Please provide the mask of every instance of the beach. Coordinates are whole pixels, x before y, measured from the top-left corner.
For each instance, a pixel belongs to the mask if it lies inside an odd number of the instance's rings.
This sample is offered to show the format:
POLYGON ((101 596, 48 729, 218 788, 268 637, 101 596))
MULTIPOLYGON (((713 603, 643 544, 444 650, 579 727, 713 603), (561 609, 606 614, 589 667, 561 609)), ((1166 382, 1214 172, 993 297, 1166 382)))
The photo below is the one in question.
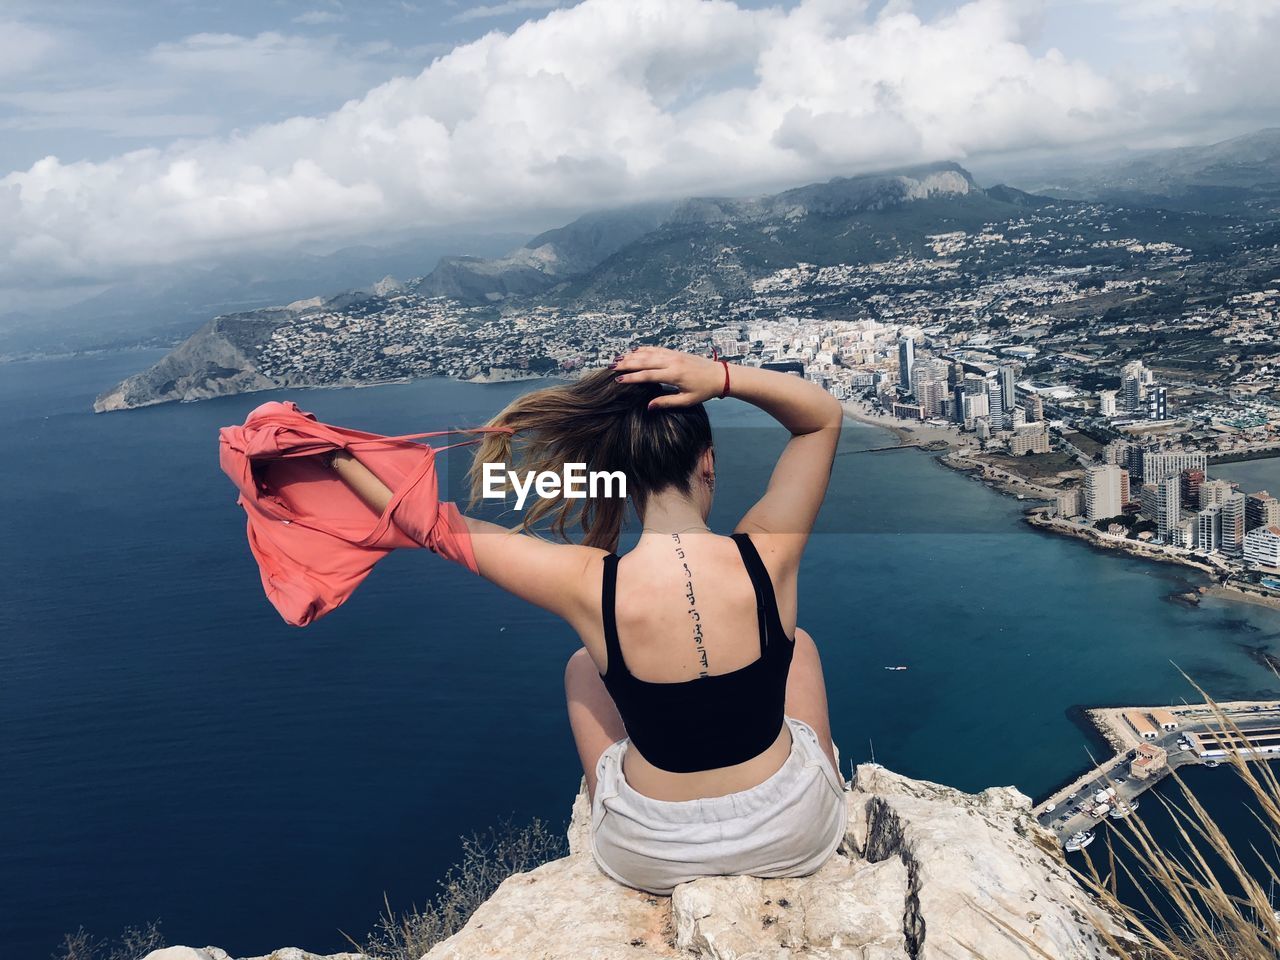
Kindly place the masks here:
POLYGON ((903 445, 943 441, 952 449, 969 446, 969 441, 956 426, 939 426, 931 423, 907 421, 888 414, 879 414, 871 412, 864 404, 852 401, 842 401, 841 405, 846 415, 850 419, 884 429, 894 434, 903 445))

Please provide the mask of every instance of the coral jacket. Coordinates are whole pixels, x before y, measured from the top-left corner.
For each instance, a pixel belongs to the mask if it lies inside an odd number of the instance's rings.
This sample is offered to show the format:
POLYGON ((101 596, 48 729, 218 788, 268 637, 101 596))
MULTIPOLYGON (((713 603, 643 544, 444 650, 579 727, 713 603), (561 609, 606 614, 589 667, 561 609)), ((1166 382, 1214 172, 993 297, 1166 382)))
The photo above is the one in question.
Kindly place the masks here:
MULTIPOLYGON (((239 488, 238 502, 246 511, 249 548, 257 562, 266 596, 288 623, 303 627, 344 603, 380 560, 395 548, 425 548, 478 572, 469 533, 454 502, 440 502, 435 462, 436 448, 414 440, 445 435, 450 431, 390 437, 324 424, 292 403, 271 401, 253 409, 243 424, 219 430, 220 466, 239 488), (381 516, 373 510, 316 456, 339 449, 347 450, 395 493, 381 516)), ((475 432, 506 428, 478 428, 475 432)))

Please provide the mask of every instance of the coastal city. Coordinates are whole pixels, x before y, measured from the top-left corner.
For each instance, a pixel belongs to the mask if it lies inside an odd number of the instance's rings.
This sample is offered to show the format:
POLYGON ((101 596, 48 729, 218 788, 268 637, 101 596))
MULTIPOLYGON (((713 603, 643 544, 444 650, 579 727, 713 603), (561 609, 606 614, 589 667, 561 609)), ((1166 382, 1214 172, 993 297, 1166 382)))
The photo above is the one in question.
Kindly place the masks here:
POLYGON ((437 374, 478 381, 577 375, 636 343, 653 342, 796 373, 819 383, 844 403, 851 416, 895 429, 902 438, 948 448, 942 461, 1025 499, 1049 503, 1027 517, 1034 525, 1118 549, 1196 567, 1216 577, 1219 589, 1280 601, 1280 499, 1265 490, 1246 490, 1212 475, 1216 463, 1280 454, 1280 404, 1269 397, 1280 377, 1280 265, 1272 279, 1150 319, 1139 311, 1171 270, 1184 279, 1196 269, 1186 251, 1173 244, 1122 237, 1095 241, 1134 259, 1123 268, 1027 266, 977 273, 964 256, 1044 243, 1067 227, 1020 236, 1036 223, 1019 221, 974 232, 954 231, 927 237, 930 254, 859 266, 791 265, 752 282, 750 294, 711 308, 704 300, 662 309, 620 303, 595 311, 547 303, 499 311, 421 295, 389 278, 373 297, 331 309, 312 302, 290 306, 298 315, 275 325, 254 356, 255 370, 273 384, 370 383, 437 374), (926 276, 945 273, 952 281, 967 268, 964 281, 931 286, 926 276), (1098 313, 1083 327, 1078 318, 1091 307, 1098 313), (858 306, 833 309, 833 298, 858 306))

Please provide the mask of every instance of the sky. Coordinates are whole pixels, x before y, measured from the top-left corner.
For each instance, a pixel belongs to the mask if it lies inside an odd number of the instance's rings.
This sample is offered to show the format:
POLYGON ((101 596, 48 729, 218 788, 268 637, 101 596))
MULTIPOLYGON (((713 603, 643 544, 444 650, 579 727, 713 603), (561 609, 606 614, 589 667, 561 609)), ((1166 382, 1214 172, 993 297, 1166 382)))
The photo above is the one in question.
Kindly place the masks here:
POLYGON ((1280 0, 581 0, 309 0, 0 0, 0 315, 59 289, 106 283, 157 267, 306 244, 321 250, 396 232, 553 225, 586 210, 698 194, 744 193, 943 158, 978 164, 1031 152, 1202 143, 1280 123, 1280 0))

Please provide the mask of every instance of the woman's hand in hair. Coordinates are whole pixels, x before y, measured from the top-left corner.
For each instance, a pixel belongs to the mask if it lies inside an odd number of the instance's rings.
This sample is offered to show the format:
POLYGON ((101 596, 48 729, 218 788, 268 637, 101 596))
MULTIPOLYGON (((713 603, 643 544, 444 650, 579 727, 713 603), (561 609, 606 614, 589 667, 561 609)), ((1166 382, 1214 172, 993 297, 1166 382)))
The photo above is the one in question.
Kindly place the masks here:
POLYGON ((623 355, 610 366, 615 370, 617 382, 625 383, 655 382, 674 386, 677 391, 654 398, 649 404, 649 408, 690 406, 721 395, 724 383, 724 366, 717 361, 666 348, 643 346, 623 355))

